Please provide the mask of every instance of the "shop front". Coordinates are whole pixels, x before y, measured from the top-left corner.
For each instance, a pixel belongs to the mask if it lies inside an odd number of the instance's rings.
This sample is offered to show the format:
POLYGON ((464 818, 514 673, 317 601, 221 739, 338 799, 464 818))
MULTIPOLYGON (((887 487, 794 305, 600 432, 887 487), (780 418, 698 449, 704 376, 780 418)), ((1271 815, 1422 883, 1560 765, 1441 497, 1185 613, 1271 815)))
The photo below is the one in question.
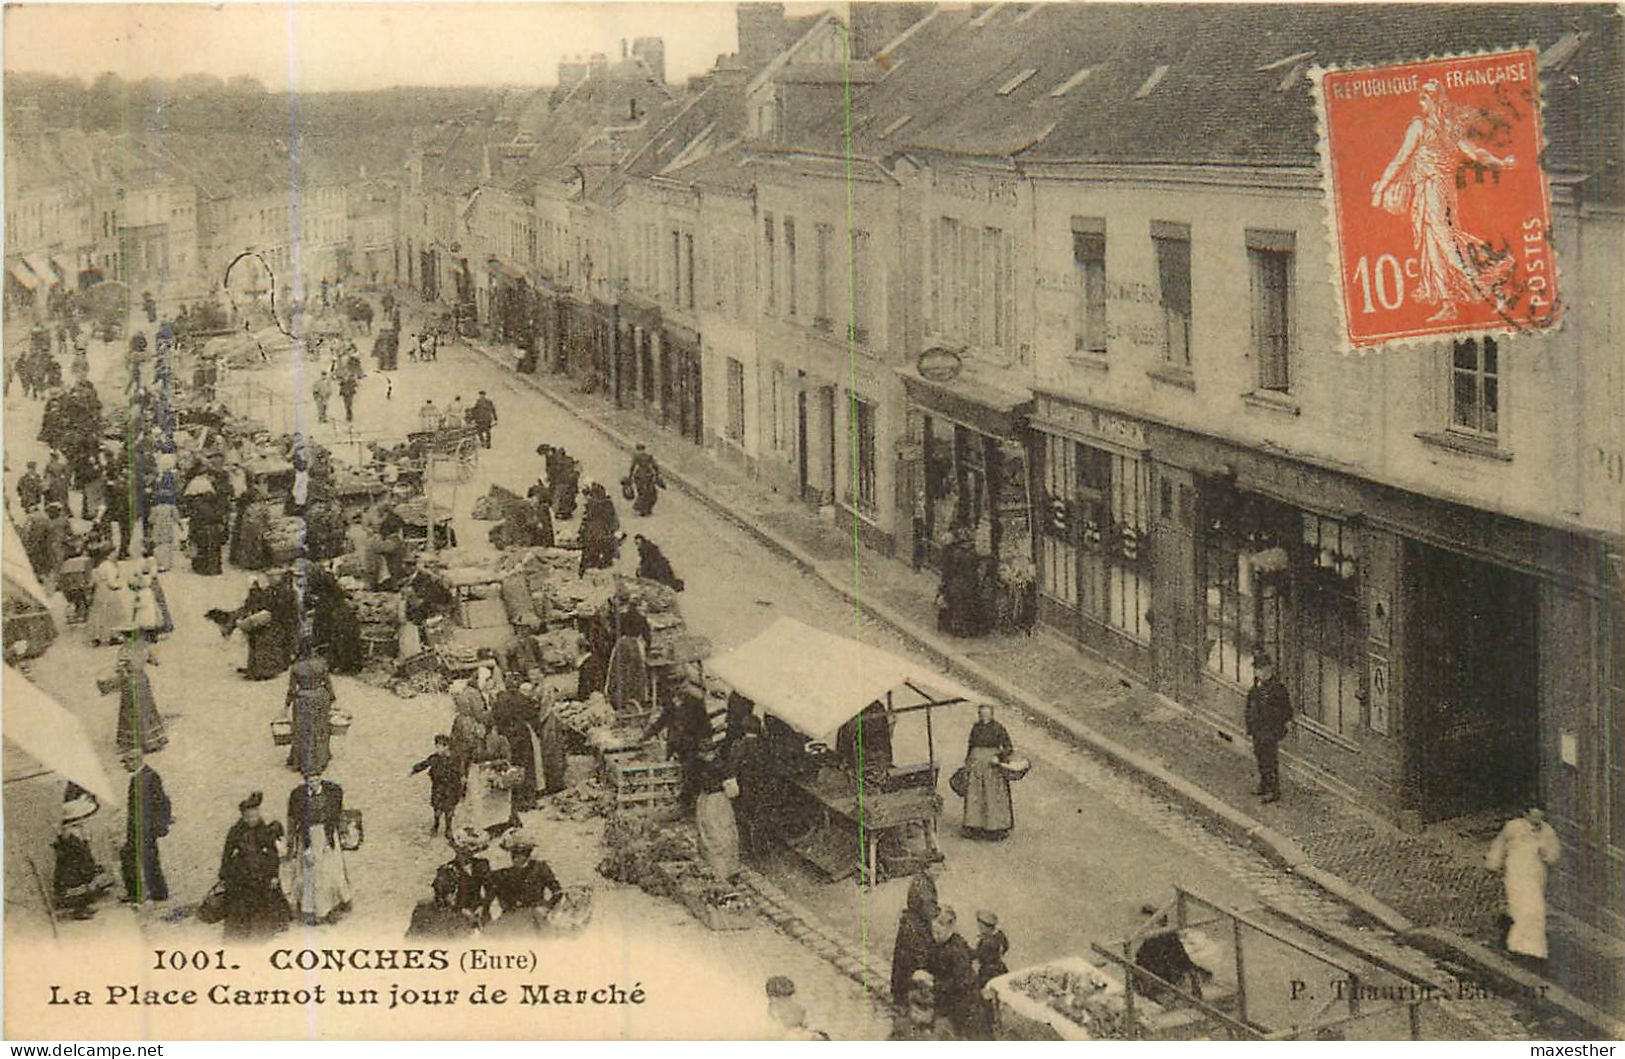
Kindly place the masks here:
POLYGON ((937 570, 944 579, 943 627, 957 635, 982 635, 992 631, 1030 628, 1035 618, 1036 580, 1026 420, 1033 403, 1029 393, 1004 389, 948 358, 940 371, 923 357, 921 366, 901 374, 908 405, 911 439, 921 458, 910 477, 915 564, 937 570))
POLYGON ((686 439, 698 445, 704 446, 703 405, 703 375, 700 336, 690 329, 666 320, 661 335, 659 365, 659 411, 662 425, 675 430, 686 439))
POLYGON ((1146 425, 1134 419, 1085 408, 1056 395, 1038 393, 1032 421, 1036 459, 1038 617, 1045 625, 1141 674, 1150 673, 1152 599, 1150 532, 1150 467, 1146 425))
POLYGON ((621 340, 617 349, 616 402, 623 407, 641 407, 645 415, 657 415, 659 392, 655 375, 655 347, 659 343, 663 325, 662 313, 658 305, 631 293, 623 294, 620 306, 621 340))

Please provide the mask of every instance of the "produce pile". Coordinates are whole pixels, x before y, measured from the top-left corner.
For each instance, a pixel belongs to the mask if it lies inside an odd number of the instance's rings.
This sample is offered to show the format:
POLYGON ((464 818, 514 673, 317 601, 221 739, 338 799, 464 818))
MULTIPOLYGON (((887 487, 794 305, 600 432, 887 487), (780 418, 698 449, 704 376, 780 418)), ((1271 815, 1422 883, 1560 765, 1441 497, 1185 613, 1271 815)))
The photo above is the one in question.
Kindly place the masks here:
POLYGON ((538 805, 537 811, 546 819, 575 822, 582 822, 604 814, 603 787, 596 778, 590 778, 571 787, 542 799, 538 805))
POLYGON ((291 562, 298 557, 305 535, 305 520, 297 516, 281 516, 273 520, 268 530, 266 538, 266 545, 272 564, 280 564, 291 562))
POLYGON ((1102 994, 1109 984, 1108 980, 1093 972, 1087 974, 1052 967, 1037 969, 1011 981, 1012 989, 1043 1004, 1076 1024, 1087 1027, 1094 1039, 1126 1039, 1126 1026, 1121 1012, 1102 1002, 1102 994))
POLYGON ((756 913, 752 898, 733 884, 717 878, 699 855, 693 833, 674 825, 630 819, 612 818, 606 825, 604 837, 608 852, 598 867, 600 874, 614 881, 636 885, 652 896, 675 899, 713 929, 732 929, 748 925, 756 913))
POLYGON ((593 729, 612 725, 616 719, 614 711, 602 692, 594 692, 586 701, 567 700, 559 701, 554 705, 555 712, 565 726, 579 732, 586 732, 593 729))

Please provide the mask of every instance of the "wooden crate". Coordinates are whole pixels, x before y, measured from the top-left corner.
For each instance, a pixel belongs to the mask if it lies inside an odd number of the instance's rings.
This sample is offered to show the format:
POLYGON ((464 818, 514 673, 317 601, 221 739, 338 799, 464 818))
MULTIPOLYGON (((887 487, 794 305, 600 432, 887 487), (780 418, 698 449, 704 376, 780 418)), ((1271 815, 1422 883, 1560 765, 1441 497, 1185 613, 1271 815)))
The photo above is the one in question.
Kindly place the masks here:
POLYGON ((605 760, 605 782, 611 807, 617 816, 631 816, 670 821, 680 815, 682 782, 681 767, 674 763, 627 760, 605 760))

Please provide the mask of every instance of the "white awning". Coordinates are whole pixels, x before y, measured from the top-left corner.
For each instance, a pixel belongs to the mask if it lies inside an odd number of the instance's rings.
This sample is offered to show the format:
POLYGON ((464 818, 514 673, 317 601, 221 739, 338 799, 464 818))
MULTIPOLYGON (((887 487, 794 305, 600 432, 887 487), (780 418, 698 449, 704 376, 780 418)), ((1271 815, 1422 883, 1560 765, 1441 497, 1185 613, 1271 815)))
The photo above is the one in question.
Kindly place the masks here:
POLYGON ((903 707, 931 702, 945 704, 964 700, 979 701, 983 698, 927 666, 851 639, 836 636, 788 618, 780 618, 755 638, 706 663, 707 670, 793 728, 814 739, 832 741, 839 728, 873 702, 885 700, 888 693, 903 691, 910 701, 894 704, 903 707))
POLYGON ((39 285, 39 280, 32 272, 24 261, 20 260, 11 265, 9 270, 14 279, 26 289, 33 292, 39 285))
POLYGON ((58 279, 46 256, 42 254, 33 254, 24 256, 29 267, 36 275, 41 282, 48 286, 56 284, 58 279))
POLYGON ((3 694, 3 732, 5 741, 44 768, 74 782, 108 804, 116 804, 120 796, 103 768, 88 734, 79 718, 65 709, 13 667, 7 665, 4 671, 3 694))

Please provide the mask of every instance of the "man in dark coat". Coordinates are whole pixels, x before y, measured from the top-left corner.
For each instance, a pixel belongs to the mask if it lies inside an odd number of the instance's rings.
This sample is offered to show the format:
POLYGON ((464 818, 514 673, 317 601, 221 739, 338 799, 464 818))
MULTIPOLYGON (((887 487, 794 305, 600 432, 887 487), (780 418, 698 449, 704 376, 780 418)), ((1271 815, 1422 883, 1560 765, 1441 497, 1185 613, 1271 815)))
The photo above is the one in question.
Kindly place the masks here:
POLYGON ((31 460, 26 463, 26 470, 19 478, 16 485, 16 493, 20 509, 24 511, 30 510, 42 503, 45 491, 44 482, 37 470, 37 462, 31 460))
POLYGON ((580 573, 590 569, 613 567, 616 557, 619 522, 613 503, 602 486, 596 483, 589 483, 585 488, 586 498, 580 533, 581 550, 580 573))
POLYGON ((727 750, 728 772, 738 785, 738 793, 734 803, 743 854, 751 859, 760 857, 770 852, 771 818, 777 799, 772 783, 773 769, 763 737, 763 727, 759 718, 752 714, 744 720, 741 734, 727 750))
POLYGON ((478 395, 468 414, 469 421, 475 426, 478 437, 483 448, 487 449, 491 448, 492 436, 492 429, 498 420, 497 413, 493 402, 482 389, 478 395))
POLYGON ((224 893, 224 936, 227 940, 267 938, 286 928, 291 918, 287 900, 281 888, 279 870, 284 829, 280 821, 265 821, 262 815, 263 793, 255 792, 239 803, 240 818, 227 833, 218 877, 224 893))
POLYGON ((159 855, 158 840, 168 834, 173 823, 172 808, 161 778, 137 753, 125 753, 122 760, 130 776, 127 798, 127 817, 126 840, 120 852, 126 903, 140 904, 146 901, 167 901, 169 894, 159 855))
POLYGON ((1248 692, 1245 710, 1245 727, 1252 742, 1259 775, 1259 785, 1255 792, 1266 803, 1278 801, 1280 797, 1278 746, 1290 728, 1293 711, 1289 693, 1280 679, 1270 654, 1260 650, 1253 655, 1254 685, 1248 692))
POLYGON ((471 934, 475 926, 474 920, 456 906, 461 879, 457 870, 450 865, 442 865, 436 872, 432 885, 433 899, 420 902, 414 907, 406 934, 407 938, 458 938, 471 934))

